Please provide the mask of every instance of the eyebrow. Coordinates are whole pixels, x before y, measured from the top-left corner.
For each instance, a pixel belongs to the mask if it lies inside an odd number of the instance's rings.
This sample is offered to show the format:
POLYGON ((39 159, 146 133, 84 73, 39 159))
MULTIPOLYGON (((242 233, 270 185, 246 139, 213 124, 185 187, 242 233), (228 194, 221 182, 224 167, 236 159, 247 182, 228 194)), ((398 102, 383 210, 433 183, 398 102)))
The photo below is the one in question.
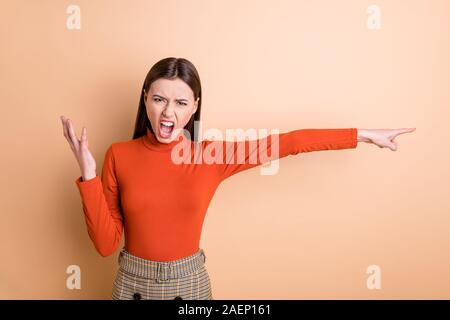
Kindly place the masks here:
MULTIPOLYGON (((157 96, 158 97, 165 99, 166 98, 162 96, 157 94, 154 94, 153 97, 157 96)), ((179 101, 185 100, 183 101, 188 101, 188 99, 182 98, 178 99, 175 99, 179 101)))

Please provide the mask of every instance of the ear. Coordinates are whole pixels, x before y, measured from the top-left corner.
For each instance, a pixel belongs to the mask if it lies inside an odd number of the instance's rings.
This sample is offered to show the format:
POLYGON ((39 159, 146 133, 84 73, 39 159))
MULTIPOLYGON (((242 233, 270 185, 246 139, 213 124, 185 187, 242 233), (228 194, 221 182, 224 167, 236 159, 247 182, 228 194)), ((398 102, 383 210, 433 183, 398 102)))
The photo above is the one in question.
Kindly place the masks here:
POLYGON ((146 94, 145 89, 143 89, 144 96, 143 94, 144 102, 144 104, 147 105, 146 103, 147 97, 147 92, 146 94))
POLYGON ((198 106, 198 102, 200 98, 201 97, 198 97, 194 105, 194 109, 192 113, 191 112, 191 116, 193 113, 194 115, 197 110, 198 106))

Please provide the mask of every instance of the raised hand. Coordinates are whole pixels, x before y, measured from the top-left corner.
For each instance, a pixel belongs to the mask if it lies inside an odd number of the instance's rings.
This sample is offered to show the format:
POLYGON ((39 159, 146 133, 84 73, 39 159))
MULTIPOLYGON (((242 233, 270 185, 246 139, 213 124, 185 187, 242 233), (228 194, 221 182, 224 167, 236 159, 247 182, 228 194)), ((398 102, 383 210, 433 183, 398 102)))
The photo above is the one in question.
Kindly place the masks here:
POLYGON ((358 136, 357 140, 360 141, 372 143, 376 145, 381 148, 387 147, 393 151, 397 151, 398 142, 395 140, 398 135, 415 131, 416 128, 403 128, 399 129, 358 129, 358 136))
POLYGON ((80 168, 83 181, 87 181, 88 180, 96 177, 96 162, 88 148, 87 129, 83 127, 80 139, 76 136, 75 129, 70 119, 60 116, 61 121, 63 126, 63 133, 69 144, 73 152, 78 163, 80 168))

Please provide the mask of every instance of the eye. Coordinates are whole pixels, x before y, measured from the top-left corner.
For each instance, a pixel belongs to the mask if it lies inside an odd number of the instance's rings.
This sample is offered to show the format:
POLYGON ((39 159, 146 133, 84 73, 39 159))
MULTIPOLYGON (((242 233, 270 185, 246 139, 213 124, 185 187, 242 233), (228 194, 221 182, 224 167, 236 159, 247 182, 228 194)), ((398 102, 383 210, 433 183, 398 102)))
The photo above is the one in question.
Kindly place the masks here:
POLYGON ((188 105, 186 104, 188 103, 180 102, 178 103, 184 106, 188 105))
POLYGON ((154 100, 152 101, 158 102, 162 101, 160 98, 156 97, 152 99, 154 100))

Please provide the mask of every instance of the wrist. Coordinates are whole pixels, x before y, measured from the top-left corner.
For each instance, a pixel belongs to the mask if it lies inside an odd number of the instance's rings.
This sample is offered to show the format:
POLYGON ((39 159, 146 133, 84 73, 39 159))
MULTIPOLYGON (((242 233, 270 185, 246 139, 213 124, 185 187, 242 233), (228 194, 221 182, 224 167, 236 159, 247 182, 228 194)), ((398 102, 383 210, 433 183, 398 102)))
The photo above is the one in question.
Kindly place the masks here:
POLYGON ((82 181, 87 181, 92 179, 96 177, 97 176, 95 172, 94 173, 90 173, 82 174, 82 181))
POLYGON ((357 129, 357 141, 360 142, 371 142, 370 135, 367 129, 357 129))

